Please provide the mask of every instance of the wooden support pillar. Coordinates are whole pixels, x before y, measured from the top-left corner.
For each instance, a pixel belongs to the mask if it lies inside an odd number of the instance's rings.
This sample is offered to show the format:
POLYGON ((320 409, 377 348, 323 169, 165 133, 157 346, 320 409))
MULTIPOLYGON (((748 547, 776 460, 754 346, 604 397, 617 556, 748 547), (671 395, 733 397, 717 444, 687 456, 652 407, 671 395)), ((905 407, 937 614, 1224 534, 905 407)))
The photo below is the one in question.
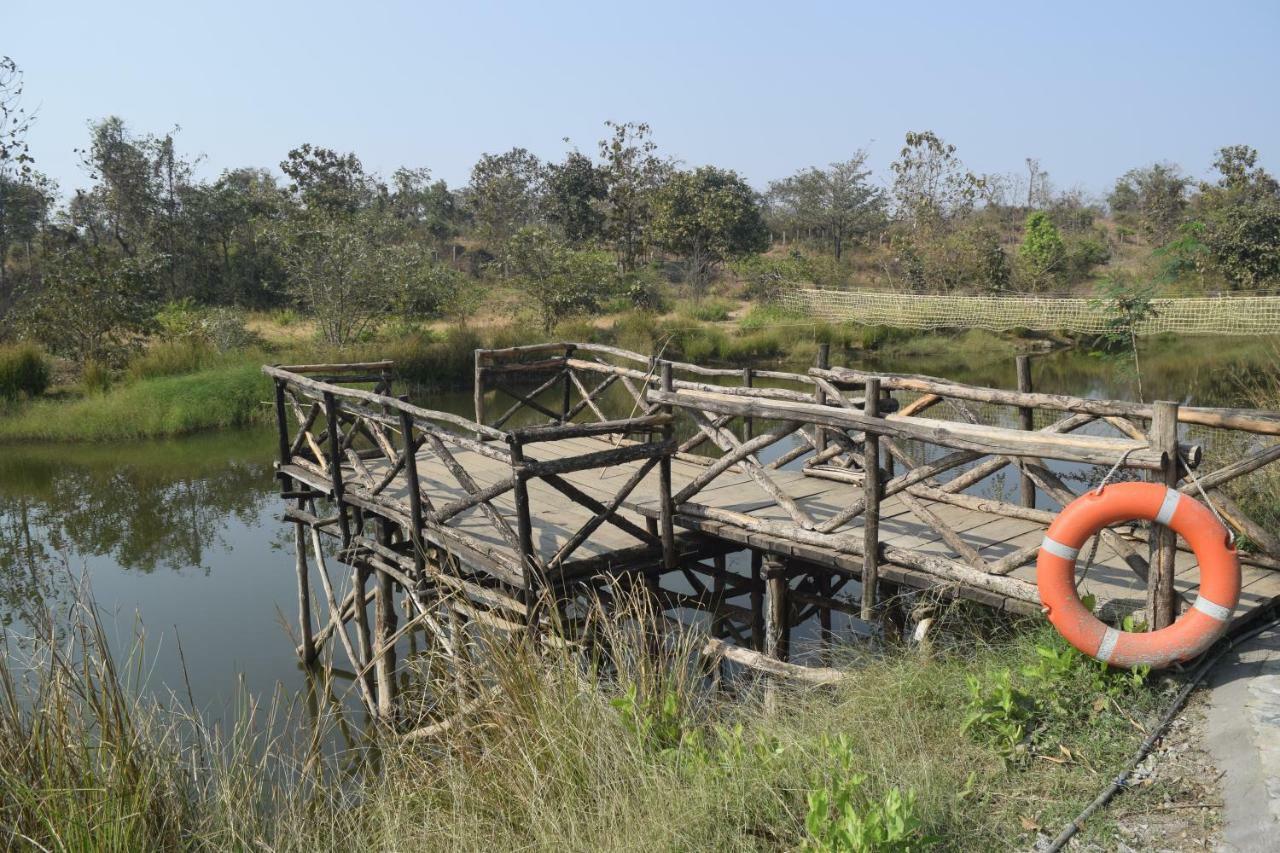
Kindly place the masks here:
MULTIPOLYGON (((370 665, 373 655, 373 645, 368 616, 367 589, 372 571, 363 565, 357 565, 353 570, 353 587, 355 591, 353 619, 356 630, 357 647, 360 659, 352 662, 356 670, 365 670, 362 679, 365 683, 368 694, 377 697, 375 675, 370 665)), ((378 714, 378 706, 374 706, 371 711, 378 714)))
MULTIPOLYGON (((817 593, 825 602, 829 602, 834 594, 835 583, 833 574, 825 569, 814 567, 815 586, 817 593)), ((819 608, 819 618, 821 633, 821 642, 825 645, 830 641, 832 634, 832 608, 825 604, 819 608)))
MULTIPOLYGON (((830 357, 830 343, 820 343, 815 361, 816 368, 823 370, 829 369, 830 357)), ((814 425, 815 453, 820 454, 827 448, 827 433, 825 427, 814 425)), ((816 404, 823 405, 826 401, 826 393, 820 386, 815 386, 814 396, 816 404)))
POLYGON ((763 559, 762 575, 765 583, 765 636, 764 653, 779 660, 786 661, 789 651, 790 628, 787 568, 783 558, 767 553, 763 559))
MULTIPOLYGON (((743 441, 747 441, 752 438, 754 430, 754 420, 749 414, 743 418, 742 429, 743 427, 743 441)), ((748 388, 753 387, 754 373, 752 367, 746 367, 742 369, 742 379, 743 387, 748 388)))
POLYGON ((303 664, 309 666, 317 659, 312 621, 309 567, 307 555, 308 545, 303 523, 297 521, 294 525, 295 531, 295 555, 298 584, 298 598, 300 633, 301 641, 299 650, 303 664))
MULTIPOLYGON (((710 633, 711 637, 718 639, 725 634, 724 623, 724 600, 727 588, 727 562, 724 554, 716 554, 712 560, 714 575, 712 579, 712 610, 710 626, 710 633)), ((722 674, 723 666, 722 658, 717 655, 712 676, 714 682, 718 685, 722 674)))
POLYGON ((400 410, 399 417, 402 435, 402 448, 406 458, 405 465, 405 475, 410 513, 410 521, 409 538, 413 547, 413 555, 417 576, 416 581, 420 582, 425 576, 425 548, 422 536, 422 531, 424 524, 418 468, 416 462, 416 448, 412 416, 408 413, 400 410))
MULTIPOLYGON (((875 617, 878 574, 879 542, 878 532, 880 499, 881 495, 879 437, 870 430, 866 430, 864 450, 865 468, 864 474, 863 555, 862 590, 860 618, 870 623, 875 617)), ((880 380, 873 377, 867 379, 864 391, 864 413, 870 417, 879 417, 880 380)))
MULTIPOLYGON (((1016 359, 1017 387, 1020 392, 1029 394, 1033 392, 1030 357, 1026 355, 1018 355, 1016 359)), ((1020 468, 1020 497, 1021 505, 1028 508, 1034 508, 1036 503, 1036 489, 1034 481, 1025 469, 1020 468)), ((1019 425, 1022 430, 1034 431, 1034 408, 1025 406, 1018 409, 1019 425)))
POLYGON ((508 440, 516 480, 513 490, 517 519, 517 531, 524 588, 521 592, 521 598, 525 605, 526 622, 531 634, 536 631, 538 587, 532 534, 531 513, 527 482, 529 477, 524 461, 522 444, 515 436, 509 435, 508 440))
POLYGON ((342 473, 342 455, 338 424, 338 409, 335 395, 327 390, 323 395, 328 437, 329 463, 334 503, 338 514, 343 548, 349 546, 351 538, 350 522, 347 506, 344 499, 344 487, 342 473))
MULTIPOLYGON (((669 571, 677 567, 677 557, 674 539, 674 511, 672 479, 671 453, 667 452, 660 457, 659 464, 660 514, 659 520, 663 555, 663 567, 669 571)), ((664 392, 671 392, 673 388, 672 366, 669 361, 663 361, 660 366, 661 388, 664 392)), ((662 426, 661 436, 664 442, 670 442, 674 435, 674 425, 669 422, 662 426)), ((672 414, 672 407, 668 404, 661 410, 667 414, 672 414)))
MULTIPOLYGON (((395 643, 391 641, 397 629, 397 616, 394 603, 394 580, 387 572, 377 571, 375 582, 375 632, 377 646, 380 650, 374 662, 378 716, 385 720, 394 716, 396 695, 395 671, 396 667, 395 643)), ((391 537, 387 522, 379 519, 377 523, 379 543, 390 548, 391 537)))
MULTIPOLYGON (((285 380, 275 379, 274 399, 278 438, 278 457, 279 465, 283 466, 289 463, 291 455, 285 399, 285 380)), ((277 470, 277 476, 282 494, 292 489, 292 480, 283 471, 277 470)))
POLYGON ((484 363, 486 357, 483 350, 477 348, 474 353, 474 385, 473 392, 475 416, 475 422, 484 426, 486 417, 485 404, 485 377, 486 373, 484 363))
MULTIPOLYGON (((1147 593, 1147 607, 1151 630, 1158 630, 1170 626, 1178 616, 1177 597, 1173 582, 1175 571, 1176 535, 1169 527, 1152 522, 1151 549, 1147 593)), ((1172 489, 1177 485, 1180 465, 1177 435, 1178 403, 1159 400, 1153 404, 1153 415, 1149 436, 1150 447, 1163 453, 1162 469, 1152 474, 1152 479, 1172 489)))
POLYGON ((763 555, 761 551, 753 549, 750 552, 751 589, 750 594, 752 620, 751 629, 752 648, 757 651, 764 651, 764 615, 763 611, 764 591, 763 570, 762 572, 763 555))

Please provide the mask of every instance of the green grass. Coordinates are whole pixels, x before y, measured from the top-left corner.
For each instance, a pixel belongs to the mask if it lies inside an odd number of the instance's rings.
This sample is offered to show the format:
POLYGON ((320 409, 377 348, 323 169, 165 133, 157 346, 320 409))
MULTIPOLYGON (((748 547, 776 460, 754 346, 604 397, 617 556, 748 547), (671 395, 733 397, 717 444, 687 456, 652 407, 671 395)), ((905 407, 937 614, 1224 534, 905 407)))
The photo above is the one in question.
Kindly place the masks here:
POLYGON ((9 345, 0 345, 0 399, 14 400, 23 397, 36 397, 43 393, 50 384, 51 372, 48 360, 42 350, 32 344, 21 343, 9 345))
POLYGON ((708 297, 700 300, 689 300, 678 303, 676 307, 676 314, 683 319, 701 322, 722 322, 728 320, 736 305, 733 301, 714 297, 708 297))
MULTIPOLYGON (((864 821, 894 815, 905 819, 912 848, 998 850, 1030 846, 1032 824, 1054 829, 1088 802, 1138 741, 1164 695, 1160 688, 1100 675, 1096 665, 1061 655, 1065 646, 1042 624, 962 626, 939 634, 934 649, 838 649, 847 677, 835 687, 775 689, 770 696, 747 684, 735 695, 710 691, 694 665, 697 636, 679 633, 654 650, 635 629, 643 615, 602 622, 599 635, 616 667, 608 676, 571 652, 533 653, 526 645, 476 630, 473 699, 429 678, 440 670, 424 658, 408 698, 406 727, 419 724, 414 695, 435 696, 434 712, 454 718, 453 726, 430 738, 405 740, 390 731, 374 730, 372 743, 333 753, 334 709, 322 710, 315 730, 288 696, 265 702, 243 696, 243 718, 229 730, 216 730, 178 703, 149 697, 129 675, 145 672, 145 654, 117 664, 89 608, 81 606, 57 646, 36 638, 25 667, 14 652, 0 661, 0 840, 54 850, 109 849, 754 850, 821 849, 813 842, 852 822, 829 808, 831 795, 847 797, 851 814, 864 821), (1022 749, 1005 749, 968 721, 975 711, 973 682, 986 692, 1011 681, 1032 702, 1022 749)), ((1105 842, 1109 829, 1105 813, 1088 823, 1085 839, 1105 842)), ((1162 790, 1124 793, 1129 809, 1160 800, 1162 790)), ((321 696, 332 673, 321 668, 321 696)))
POLYGON ((37 400, 17 407, 6 417, 0 419, 0 441, 101 441, 172 436, 208 430, 243 426, 271 418, 269 407, 270 385, 256 360, 175 376, 165 376, 114 386, 104 392, 66 400, 51 399, 37 400))

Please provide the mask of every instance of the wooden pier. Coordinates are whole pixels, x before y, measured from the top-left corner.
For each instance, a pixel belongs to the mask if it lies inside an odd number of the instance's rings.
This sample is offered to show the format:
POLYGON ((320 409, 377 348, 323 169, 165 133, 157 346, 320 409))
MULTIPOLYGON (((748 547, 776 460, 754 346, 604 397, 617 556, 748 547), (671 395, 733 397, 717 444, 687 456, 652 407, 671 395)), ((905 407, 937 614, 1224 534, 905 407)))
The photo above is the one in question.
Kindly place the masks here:
MULTIPOLYGON (((792 628, 816 619, 821 636, 830 636, 833 613, 861 619, 870 630, 900 630, 903 590, 962 597, 1005 611, 1039 613, 1033 570, 1037 550, 1056 509, 1104 479, 1149 478, 1210 499, 1242 540, 1243 588, 1239 619, 1280 597, 1280 535, 1247 517, 1230 495, 1280 458, 1280 413, 1099 400, 1035 393, 1025 357, 1016 364, 1017 391, 977 387, 929 377, 863 372, 829 365, 825 347, 808 373, 702 367, 582 342, 476 351, 474 420, 421 407, 393 394, 393 363, 265 367, 274 381, 284 519, 294 524, 299 588, 300 655, 310 663, 327 642, 345 655, 370 713, 394 715, 398 644, 417 631, 446 651, 461 649, 471 621, 503 631, 570 634, 594 606, 640 589, 671 622, 695 622, 708 633, 704 653, 776 676, 824 682, 837 672, 788 660, 792 628)), ((1082 555, 1082 591, 1096 596, 1099 612, 1111 620, 1142 610, 1156 628, 1168 624, 1193 597, 1199 580, 1194 557, 1161 526, 1109 528, 1082 555)))

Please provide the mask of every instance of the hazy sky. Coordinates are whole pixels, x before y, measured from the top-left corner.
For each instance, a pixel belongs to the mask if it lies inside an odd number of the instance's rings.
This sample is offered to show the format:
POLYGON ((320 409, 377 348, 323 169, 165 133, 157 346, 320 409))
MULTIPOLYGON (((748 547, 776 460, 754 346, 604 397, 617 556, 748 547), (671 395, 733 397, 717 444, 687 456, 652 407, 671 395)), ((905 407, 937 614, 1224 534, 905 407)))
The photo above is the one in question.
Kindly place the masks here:
POLYGON ((737 169, 758 186, 805 166, 830 162, 866 146, 882 181, 906 130, 932 129, 957 146, 968 167, 984 173, 1022 170, 1025 156, 1038 156, 1056 186, 1105 191, 1118 174, 1135 165, 1170 159, 1197 176, 1207 172, 1215 148, 1241 142, 1256 146, 1273 172, 1280 166, 1280 2, 934 3, 484 3, 185 2, 0 0, 0 54, 10 54, 26 72, 27 103, 40 109, 30 142, 38 165, 67 191, 86 182, 73 149, 85 144, 87 120, 116 113, 136 131, 161 133, 177 125, 180 151, 203 156, 201 175, 245 165, 276 167, 288 149, 304 141, 358 153, 367 168, 387 175, 398 165, 426 166, 453 185, 462 184, 478 154, 522 145, 547 158, 562 154, 564 137, 591 151, 606 119, 648 121, 662 150, 692 165, 709 163, 737 169))

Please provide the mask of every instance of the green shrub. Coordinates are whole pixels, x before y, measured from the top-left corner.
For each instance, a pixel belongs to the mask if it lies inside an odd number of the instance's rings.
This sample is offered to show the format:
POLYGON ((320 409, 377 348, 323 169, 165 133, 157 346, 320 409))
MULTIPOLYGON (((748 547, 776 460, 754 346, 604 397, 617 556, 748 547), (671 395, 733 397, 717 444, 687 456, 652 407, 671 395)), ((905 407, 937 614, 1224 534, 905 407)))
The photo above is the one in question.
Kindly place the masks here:
POLYGON ((206 366, 212 355, 209 346, 199 337, 183 337, 174 339, 157 341, 136 356, 128 365, 127 372, 130 379, 137 380, 191 373, 199 370, 206 366))
POLYGON ((100 361, 90 360, 83 365, 81 373, 81 385, 88 394, 96 394, 105 393, 111 386, 114 378, 112 371, 108 365, 100 361))
POLYGON ((43 393, 50 384, 51 374, 49 363, 42 350, 33 344, 23 343, 0 347, 0 399, 16 399, 21 396, 36 397, 43 393))

